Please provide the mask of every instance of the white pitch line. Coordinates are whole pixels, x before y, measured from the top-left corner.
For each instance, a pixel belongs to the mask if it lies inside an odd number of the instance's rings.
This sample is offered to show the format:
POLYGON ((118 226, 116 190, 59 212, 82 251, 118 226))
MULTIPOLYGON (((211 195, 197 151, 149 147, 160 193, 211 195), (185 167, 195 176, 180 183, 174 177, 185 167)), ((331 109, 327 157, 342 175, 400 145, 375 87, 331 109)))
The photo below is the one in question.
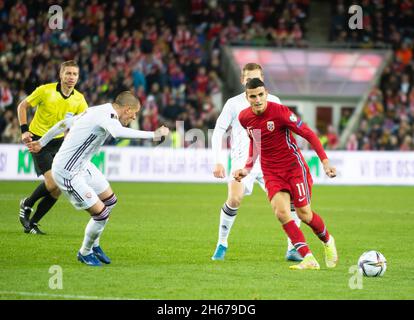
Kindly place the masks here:
POLYGON ((56 294, 43 293, 29 292, 22 292, 4 291, 0 291, 0 295, 17 295, 22 296, 43 297, 51 297, 69 299, 74 299, 95 300, 138 300, 136 299, 131 298, 115 297, 108 297, 90 296, 78 295, 56 294))

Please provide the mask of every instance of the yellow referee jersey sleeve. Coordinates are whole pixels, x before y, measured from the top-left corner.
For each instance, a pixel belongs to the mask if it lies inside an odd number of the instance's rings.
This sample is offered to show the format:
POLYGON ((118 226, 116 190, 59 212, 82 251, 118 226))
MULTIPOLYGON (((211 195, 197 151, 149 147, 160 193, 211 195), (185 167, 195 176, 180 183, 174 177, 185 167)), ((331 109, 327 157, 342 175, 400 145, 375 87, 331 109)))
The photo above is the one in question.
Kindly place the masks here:
MULTIPOLYGON (((76 90, 73 90, 72 94, 68 97, 64 96, 60 89, 60 83, 50 83, 37 87, 25 100, 31 105, 29 106, 37 108, 35 112, 34 117, 30 124, 29 129, 32 133, 39 136, 43 136, 53 125, 62 120, 67 116, 72 116, 84 112, 88 107, 86 100, 82 94, 76 90)), ((63 134, 54 137, 56 138, 63 137, 63 134)))

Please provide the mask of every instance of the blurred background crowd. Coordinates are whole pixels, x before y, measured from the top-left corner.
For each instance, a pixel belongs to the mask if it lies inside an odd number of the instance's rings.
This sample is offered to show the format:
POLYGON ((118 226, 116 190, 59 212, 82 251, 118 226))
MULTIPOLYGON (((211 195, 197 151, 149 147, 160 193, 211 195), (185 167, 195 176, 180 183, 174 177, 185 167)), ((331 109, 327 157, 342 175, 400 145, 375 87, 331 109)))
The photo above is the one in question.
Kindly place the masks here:
MULTIPOLYGON (((307 39, 307 21, 312 13, 309 9, 310 0, 246 0, 242 1, 194 0, 181 1, 163 0, 120 1, 82 0, 55 1, 63 8, 64 20, 63 30, 52 30, 48 26, 50 0, 34 0, 20 1, 0 0, 0 143, 20 143, 20 130, 16 113, 17 105, 39 85, 57 81, 58 67, 63 60, 75 59, 80 67, 80 79, 76 88, 84 94, 89 106, 111 101, 120 90, 133 90, 142 102, 141 116, 134 126, 143 130, 153 130, 163 123, 174 129, 177 121, 181 121, 185 131, 194 128, 206 131, 214 126, 223 104, 221 61, 222 47, 229 44, 304 48, 312 45, 307 39)), ((414 92, 413 86, 414 72, 413 48, 414 30, 413 0, 363 0, 360 4, 364 11, 364 31, 350 31, 348 25, 350 0, 327 1, 332 11, 330 38, 332 44, 350 48, 370 48, 387 45, 393 48, 393 58, 383 73, 380 83, 370 93, 358 130, 350 136, 345 149, 352 150, 413 150, 414 92)), ((351 115, 345 113, 337 133, 332 127, 321 139, 327 149, 338 148, 338 137, 351 115)))
POLYGON ((354 3, 351 1, 337 0, 332 8, 331 35, 331 41, 342 44, 351 48, 373 48, 383 46, 387 44, 391 46, 393 51, 392 59, 385 69, 378 85, 372 90, 364 107, 363 117, 359 125, 357 132, 351 135, 346 146, 347 150, 413 150, 414 126, 414 66, 413 51, 414 29, 414 2, 410 0, 363 0, 360 4, 363 10, 363 29, 359 31, 350 31, 348 27, 348 7, 354 3))

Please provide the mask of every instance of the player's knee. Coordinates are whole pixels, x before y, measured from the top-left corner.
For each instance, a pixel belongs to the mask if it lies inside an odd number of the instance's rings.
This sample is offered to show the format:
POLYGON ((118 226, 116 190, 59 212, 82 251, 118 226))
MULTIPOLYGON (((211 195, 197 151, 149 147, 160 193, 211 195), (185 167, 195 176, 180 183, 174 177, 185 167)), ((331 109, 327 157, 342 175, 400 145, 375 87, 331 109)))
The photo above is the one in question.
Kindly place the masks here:
POLYGON ((281 209, 276 209, 275 212, 275 214, 278 220, 283 223, 287 222, 290 218, 290 212, 289 210, 281 209))
POLYGON ((239 208, 242 200, 242 196, 232 196, 227 199, 227 203, 230 207, 235 208, 239 208))
POLYGON ((297 215, 301 221, 306 222, 304 223, 308 223, 310 222, 312 218, 312 214, 311 211, 305 210, 304 210, 301 208, 297 208, 296 211, 297 215))
POLYGON ((50 192, 51 196, 55 198, 56 199, 58 199, 61 194, 61 190, 57 187, 55 188, 50 192))
POLYGON ((60 196, 61 192, 61 191, 53 179, 50 175, 46 176, 45 177, 45 182, 46 188, 49 192, 51 196, 57 199, 60 196))
POLYGON ((59 190, 59 189, 55 182, 51 177, 47 178, 45 176, 45 181, 46 189, 51 193, 55 191, 56 189, 59 190))

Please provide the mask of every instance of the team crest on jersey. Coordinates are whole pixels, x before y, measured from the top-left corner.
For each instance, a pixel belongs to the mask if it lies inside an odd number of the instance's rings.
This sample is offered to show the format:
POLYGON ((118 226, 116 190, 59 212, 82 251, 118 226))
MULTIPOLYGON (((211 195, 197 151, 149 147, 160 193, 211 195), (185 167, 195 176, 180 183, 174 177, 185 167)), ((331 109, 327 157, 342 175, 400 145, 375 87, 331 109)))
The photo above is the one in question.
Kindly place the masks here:
POLYGON ((297 122, 297 118, 296 115, 292 113, 289 118, 292 122, 297 122))
POLYGON ((93 195, 89 192, 85 195, 87 198, 91 198, 92 196, 93 195))
POLYGON ((267 128, 269 131, 273 131, 275 128, 274 121, 268 121, 267 124, 267 128))

